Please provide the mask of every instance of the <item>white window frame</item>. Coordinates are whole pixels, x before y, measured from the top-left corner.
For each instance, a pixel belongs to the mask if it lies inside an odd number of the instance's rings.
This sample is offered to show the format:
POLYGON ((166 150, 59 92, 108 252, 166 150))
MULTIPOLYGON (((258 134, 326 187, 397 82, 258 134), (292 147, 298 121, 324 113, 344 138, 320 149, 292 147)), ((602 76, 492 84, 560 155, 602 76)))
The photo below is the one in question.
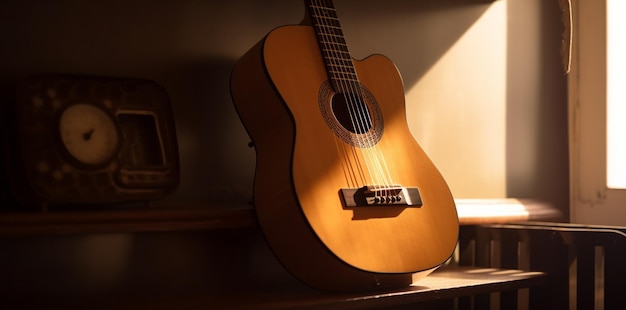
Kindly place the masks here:
POLYGON ((607 188, 607 147, 606 138, 607 116, 607 73, 606 0, 572 0, 573 30, 572 66, 568 81, 569 87, 570 172, 571 205, 570 220, 575 223, 610 225, 626 225, 626 190, 607 188))

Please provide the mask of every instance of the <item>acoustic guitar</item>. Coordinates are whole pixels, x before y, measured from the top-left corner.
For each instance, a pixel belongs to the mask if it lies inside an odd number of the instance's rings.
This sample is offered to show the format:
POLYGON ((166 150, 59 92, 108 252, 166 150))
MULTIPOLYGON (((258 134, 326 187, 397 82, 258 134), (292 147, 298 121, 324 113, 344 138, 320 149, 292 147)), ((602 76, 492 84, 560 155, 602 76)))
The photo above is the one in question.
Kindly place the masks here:
POLYGON ((356 60, 351 57, 331 0, 306 0, 307 14, 302 24, 285 26, 274 29, 236 62, 231 75, 231 94, 238 114, 251 139, 256 151, 256 169, 254 183, 254 203, 260 226, 270 247, 279 260, 292 275, 314 288, 333 291, 360 291, 408 286, 417 279, 430 273, 450 257, 457 243, 459 223, 453 198, 443 177, 410 133, 406 119, 403 82, 395 65, 383 55, 372 55, 363 60, 356 60))

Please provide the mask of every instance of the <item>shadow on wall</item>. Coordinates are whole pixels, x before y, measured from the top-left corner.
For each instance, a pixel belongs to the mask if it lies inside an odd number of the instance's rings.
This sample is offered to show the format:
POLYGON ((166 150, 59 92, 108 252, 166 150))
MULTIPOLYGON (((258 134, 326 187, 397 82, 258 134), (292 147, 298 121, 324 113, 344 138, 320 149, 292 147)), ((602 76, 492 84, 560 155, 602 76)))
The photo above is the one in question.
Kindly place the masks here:
MULTIPOLYGON (((540 199, 551 203, 561 210, 564 215, 569 214, 569 189, 567 83, 567 77, 562 66, 561 49, 562 32, 564 28, 558 1, 529 0, 508 0, 507 93, 506 139, 507 195, 511 197, 531 198, 540 199)), ((569 220, 567 216, 561 220, 569 220)))
POLYGON ((482 15, 489 7, 493 0, 450 0, 446 1, 430 0, 419 1, 403 0, 382 1, 372 0, 364 1, 335 1, 337 12, 342 22, 342 26, 353 57, 360 59, 372 54, 383 54, 390 58, 397 66, 403 78, 406 90, 410 89, 448 50, 482 15))
POLYGON ((240 203, 245 199, 251 201, 251 191, 255 157, 253 148, 248 147, 249 139, 236 113, 230 97, 229 78, 234 59, 220 59, 215 58, 193 63, 176 65, 152 75, 169 89, 171 99, 175 104, 174 109, 178 138, 182 178, 180 187, 171 199, 180 200, 200 199, 220 202, 225 204, 240 203))

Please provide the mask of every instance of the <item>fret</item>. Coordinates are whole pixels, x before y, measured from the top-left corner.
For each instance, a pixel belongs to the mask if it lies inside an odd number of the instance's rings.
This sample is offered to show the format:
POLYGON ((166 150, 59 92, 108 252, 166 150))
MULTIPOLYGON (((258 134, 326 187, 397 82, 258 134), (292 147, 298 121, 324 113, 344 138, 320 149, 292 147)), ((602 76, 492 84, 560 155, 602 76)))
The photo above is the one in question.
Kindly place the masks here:
POLYGON ((338 17, 336 16, 335 11, 332 11, 333 15, 330 15, 318 14, 317 10, 316 12, 315 10, 313 14, 315 18, 319 20, 322 19, 327 20, 338 23, 339 21, 338 17))
POLYGON ((330 74, 335 80, 346 81, 357 81, 358 79, 356 75, 354 74, 348 74, 335 72, 331 72, 330 74))
POLYGON ((347 45, 344 38, 343 40, 343 37, 335 36, 331 37, 325 36, 324 35, 317 41, 322 44, 332 44, 341 45, 347 48, 347 45))
POLYGON ((330 74, 328 75, 341 76, 348 76, 352 78, 355 78, 357 75, 355 71, 349 71, 339 70, 329 69, 326 71, 330 74))
POLYGON ((341 29, 342 28, 335 28, 327 27, 323 25, 319 25, 321 26, 317 26, 318 32, 318 34, 320 34, 337 37, 342 37, 343 39, 343 33, 341 29))
POLYGON ((332 56, 337 57, 337 56, 341 56, 341 58, 345 58, 350 59, 350 55, 349 51, 345 48, 342 48, 330 46, 321 46, 320 49, 323 53, 327 53, 332 56))
POLYGON ((341 28, 338 22, 337 20, 337 22, 329 23, 322 23, 316 22, 315 21, 314 26, 326 28, 330 30, 333 30, 337 32, 341 32, 341 28))
POLYGON ((326 62, 326 67, 327 71, 334 71, 348 73, 352 74, 356 74, 356 70, 355 70, 351 60, 341 60, 333 59, 326 62))
POLYGON ((340 29, 336 30, 331 29, 317 28, 318 29, 317 34, 323 37, 327 37, 333 39, 333 40, 337 40, 340 38, 344 39, 344 36, 340 29))
POLYGON ((338 77, 344 76, 348 78, 351 78, 356 79, 356 72, 353 70, 348 71, 340 70, 331 69, 327 70, 329 74, 335 76, 340 76, 338 77))
POLYGON ((317 0, 309 0, 308 5, 313 27, 317 36, 320 49, 326 68, 327 73, 332 84, 335 90, 340 92, 353 90, 360 88, 358 79, 339 20, 331 1, 317 0))
POLYGON ((325 15, 323 16, 331 17, 337 19, 336 11, 334 8, 327 6, 321 6, 313 4, 310 4, 310 7, 314 13, 315 14, 319 13, 323 13, 325 15))
POLYGON ((329 74, 339 75, 343 75, 347 76, 356 77, 356 72, 353 68, 347 69, 340 67, 334 66, 330 66, 327 71, 329 72, 329 74))
POLYGON ((322 6, 314 4, 310 4, 310 7, 321 10, 326 11, 336 12, 336 10, 329 5, 331 5, 330 3, 325 6, 322 6))
POLYGON ((354 82, 358 81, 358 79, 356 75, 351 75, 341 74, 331 73, 332 79, 336 81, 339 81, 339 83, 346 84, 346 82, 354 82))
POLYGON ((320 45, 324 46, 323 47, 323 48, 334 49, 344 51, 348 51, 348 45, 340 42, 332 42, 321 40, 319 40, 320 45))
POLYGON ((340 21, 338 18, 334 17, 322 16, 315 14, 313 14, 314 19, 314 23, 318 25, 327 25, 332 27, 339 28, 340 26, 340 21))
POLYGON ((349 52, 345 51, 341 51, 330 49, 321 49, 323 56, 324 56, 329 59, 326 60, 347 60, 351 59, 350 54, 349 52))
MULTIPOLYGON (((351 61, 351 59, 339 59, 335 57, 328 57, 328 59, 326 59, 325 63, 327 70, 334 70, 338 71, 340 70, 346 72, 356 72, 351 61)), ((325 56, 324 53, 323 56, 325 56)))
POLYGON ((333 55, 331 56, 340 59, 349 59, 350 57, 350 53, 347 51, 343 51, 334 49, 330 49, 322 48, 322 51, 328 54, 333 55), (341 56, 341 58, 340 58, 336 56, 341 56))
POLYGON ((328 56, 326 60, 327 60, 327 64, 330 65, 339 64, 344 66, 345 67, 353 67, 353 64, 351 59, 332 57, 334 56, 328 56))
POLYGON ((344 42, 346 41, 341 42, 337 41, 338 42, 333 41, 329 41, 322 39, 318 41, 320 42, 318 43, 326 45, 331 45, 339 47, 342 49, 347 50, 347 44, 344 42))
POLYGON ((347 70, 340 70, 330 69, 327 71, 333 74, 339 73, 347 75, 351 75, 356 76, 356 71, 355 73, 354 69, 350 69, 346 71, 347 70))
POLYGON ((324 50, 337 51, 349 53, 348 45, 340 43, 336 42, 330 42, 319 40, 318 39, 319 46, 321 50, 324 50))
POLYGON ((317 26, 327 27, 333 29, 341 29, 338 19, 332 19, 321 17, 313 24, 317 26), (329 23, 325 23, 317 22, 321 20, 325 20, 329 21, 329 23))
POLYGON ((332 73, 338 73, 345 74, 356 75, 356 71, 352 68, 347 69, 349 68, 338 66, 334 66, 332 64, 328 70, 328 71, 332 73))

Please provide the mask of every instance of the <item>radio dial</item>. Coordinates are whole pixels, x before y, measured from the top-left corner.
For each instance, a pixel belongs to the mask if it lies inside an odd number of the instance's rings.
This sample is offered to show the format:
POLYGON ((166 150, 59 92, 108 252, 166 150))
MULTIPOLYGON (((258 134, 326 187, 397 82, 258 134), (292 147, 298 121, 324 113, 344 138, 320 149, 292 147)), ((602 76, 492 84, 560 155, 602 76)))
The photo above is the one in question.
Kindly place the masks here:
POLYGON ((119 144, 119 138, 117 126, 109 113, 98 107, 93 105, 80 103, 69 106, 62 114, 59 121, 59 129, 62 142, 66 149, 73 158, 84 164, 94 166, 106 164, 116 154, 119 144))

